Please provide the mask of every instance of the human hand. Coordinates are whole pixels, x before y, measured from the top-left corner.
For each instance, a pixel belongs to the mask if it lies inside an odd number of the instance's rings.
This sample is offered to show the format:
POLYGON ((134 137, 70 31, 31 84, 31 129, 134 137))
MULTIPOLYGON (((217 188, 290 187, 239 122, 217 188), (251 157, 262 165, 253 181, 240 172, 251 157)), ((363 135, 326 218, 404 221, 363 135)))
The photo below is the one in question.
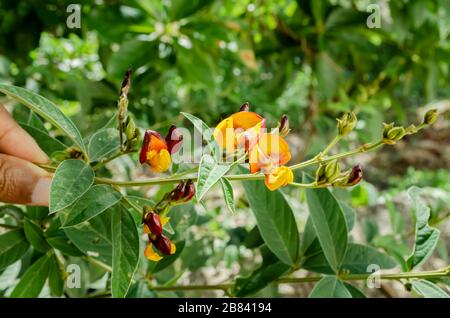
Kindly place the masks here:
POLYGON ((49 199, 49 188, 51 181, 51 175, 47 172, 32 163, 44 164, 48 161, 48 157, 39 147, 33 138, 17 124, 4 107, 0 103, 0 201, 9 203, 47 206, 49 199))

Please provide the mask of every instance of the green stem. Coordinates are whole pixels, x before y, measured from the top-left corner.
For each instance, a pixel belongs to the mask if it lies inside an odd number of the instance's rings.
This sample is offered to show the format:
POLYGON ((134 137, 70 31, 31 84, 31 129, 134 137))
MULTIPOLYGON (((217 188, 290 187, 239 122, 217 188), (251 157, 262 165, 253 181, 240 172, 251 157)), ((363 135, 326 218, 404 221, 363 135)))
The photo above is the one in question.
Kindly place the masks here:
MULTIPOLYGON (((111 184, 124 187, 149 186, 159 184, 173 184, 188 179, 197 180, 197 176, 188 177, 182 176, 174 176, 166 178, 162 177, 138 181, 117 181, 105 178, 98 177, 95 179, 98 184, 111 184)), ((384 142, 381 141, 364 145, 354 150, 326 157, 317 157, 301 163, 289 167, 293 170, 303 169, 304 168, 315 164, 322 163, 355 155, 361 153, 372 151, 382 146, 384 142)), ((238 175, 227 175, 224 177, 230 181, 249 180, 259 180, 264 179, 264 174, 240 174, 238 175)))
MULTIPOLYGON (((392 274, 380 274, 378 278, 386 280, 396 280, 417 278, 428 279, 450 276, 450 266, 445 268, 433 271, 415 272, 408 272, 392 274)), ((177 291, 200 290, 222 290, 226 291, 235 285, 231 283, 226 284, 210 285, 186 285, 164 286, 151 286, 150 289, 157 291, 177 291)), ((323 275, 315 275, 317 276, 299 277, 283 277, 273 282, 277 284, 290 284, 314 282, 318 281, 324 277, 323 275)), ((356 281, 367 280, 372 274, 351 274, 349 275, 341 276, 340 279, 346 281, 356 281)))
MULTIPOLYGON (((130 187, 147 186, 163 184, 172 184, 189 179, 192 179, 194 182, 197 181, 197 176, 185 176, 184 172, 178 175, 167 177, 161 177, 137 181, 118 181, 106 178, 98 177, 95 178, 96 183, 101 184, 109 184, 122 187, 130 187)), ((374 143, 364 145, 354 150, 349 151, 334 155, 325 157, 319 156, 295 165, 289 166, 293 170, 299 170, 315 164, 323 163, 348 157, 367 152, 372 151, 384 145, 383 141, 379 141, 374 143)), ((264 174, 240 174, 238 175, 228 175, 224 176, 230 181, 249 180, 260 180, 264 179, 264 174)), ((56 168, 43 165, 39 165, 46 170, 52 170, 56 168)))
POLYGON ((342 135, 336 135, 334 138, 328 145, 319 155, 322 156, 326 155, 335 145, 335 144, 339 142, 339 141, 342 137, 342 135))
POLYGON ((84 259, 93 264, 99 267, 108 272, 112 272, 112 268, 108 265, 100 261, 89 256, 84 256, 84 259))

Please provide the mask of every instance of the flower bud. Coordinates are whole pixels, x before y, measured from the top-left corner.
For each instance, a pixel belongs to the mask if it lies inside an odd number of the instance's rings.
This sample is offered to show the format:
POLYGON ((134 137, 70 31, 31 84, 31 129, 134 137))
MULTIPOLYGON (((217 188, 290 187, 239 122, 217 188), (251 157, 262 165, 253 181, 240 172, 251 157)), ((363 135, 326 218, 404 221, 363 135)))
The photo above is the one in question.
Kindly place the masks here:
POLYGON ((247 102, 245 102, 245 103, 241 105, 240 110, 241 111, 249 111, 250 109, 249 103, 247 102))
POLYGON ((144 223, 148 228, 149 229, 151 234, 153 234, 157 236, 162 234, 162 230, 163 230, 161 221, 159 215, 153 212, 150 212, 145 215, 144 219, 144 223))
POLYGON ((326 183, 327 179, 325 175, 325 165, 321 164, 317 170, 316 171, 316 182, 317 184, 321 184, 326 183))
POLYGON ((385 126, 383 132, 383 141, 388 144, 395 144, 395 142, 401 139, 405 134, 405 130, 403 127, 399 126, 394 127, 392 123, 388 125, 384 124, 385 126))
POLYGON ((153 245, 162 253, 166 255, 171 255, 172 248, 172 244, 169 238, 162 234, 161 235, 157 235, 157 236, 153 238, 150 235, 149 237, 153 245))
POLYGON ((338 133, 340 136, 344 136, 351 132, 354 128, 355 127, 357 122, 357 118, 355 114, 352 112, 347 112, 339 119, 337 119, 338 125, 337 124, 338 129, 338 133))
POLYGON ((285 137, 290 132, 289 123, 289 119, 287 115, 283 115, 279 123, 278 128, 279 134, 281 137, 285 137))
POLYGON ((127 95, 131 84, 131 78, 132 70, 131 68, 127 70, 124 76, 121 87, 121 92, 126 95, 126 93, 127 95))
POLYGON ((184 202, 187 202, 192 199, 195 194, 195 187, 194 183, 190 178, 185 185, 184 198, 184 202))
POLYGON ((438 113, 437 109, 429 109, 424 116, 423 124, 430 125, 434 123, 438 118, 438 113))
POLYGON ((122 82, 120 95, 118 105, 118 116, 119 120, 123 125, 123 123, 127 117, 128 101, 128 93, 131 83, 131 76, 132 70, 128 69, 124 76, 124 78, 122 82))
POLYGON ((127 140, 130 141, 136 138, 138 134, 135 124, 134 120, 130 117, 128 116, 126 123, 125 131, 127 140))
POLYGON ((332 160, 334 161, 330 161, 325 167, 325 176, 327 181, 330 182, 334 181, 340 174, 340 166, 339 162, 336 161, 338 160, 332 160))
POLYGON ((171 125, 171 126, 168 133, 165 138, 169 153, 172 154, 176 153, 179 150, 182 145, 183 137, 175 125, 171 125))
POLYGON ((351 186, 355 185, 361 181, 363 174, 363 172, 361 167, 358 163, 358 165, 354 166, 351 171, 348 178, 346 186, 351 186))
POLYGON ((178 184, 176 188, 172 190, 169 196, 171 202, 180 203, 185 203, 192 199, 192 198, 195 194, 195 186, 192 180, 190 178, 189 180, 185 182, 183 181, 178 184))

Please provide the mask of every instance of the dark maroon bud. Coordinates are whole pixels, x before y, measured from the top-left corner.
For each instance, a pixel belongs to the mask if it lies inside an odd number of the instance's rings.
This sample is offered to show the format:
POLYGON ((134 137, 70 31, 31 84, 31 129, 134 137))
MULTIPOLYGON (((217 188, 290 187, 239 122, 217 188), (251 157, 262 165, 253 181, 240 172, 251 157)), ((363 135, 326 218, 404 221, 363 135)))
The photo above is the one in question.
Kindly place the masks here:
POLYGON ((154 239, 150 238, 154 246, 162 253, 166 255, 171 255, 171 242, 169 238, 162 234, 155 237, 157 238, 154 239))
POLYGON ((165 138, 169 153, 172 154, 176 153, 180 148, 182 145, 183 137, 175 125, 172 125, 169 129, 169 131, 165 138))
POLYGON ((245 103, 241 105, 240 110, 241 111, 248 111, 250 110, 250 106, 248 102, 245 102, 245 103))
POLYGON ((141 164, 144 164, 147 160, 147 154, 151 139, 152 136, 151 131, 146 131, 144 135, 143 143, 141 149, 139 159, 141 164))
POLYGON ((283 115, 281 118, 278 129, 279 131, 280 136, 284 137, 285 136, 289 133, 290 130, 289 125, 289 120, 287 115, 283 115))
POLYGON ((163 230, 160 218, 156 213, 152 212, 148 213, 147 213, 144 219, 144 223, 149 229, 151 233, 152 234, 157 235, 157 236, 162 234, 162 230, 163 230))
POLYGON ((361 167, 358 163, 358 165, 354 166, 351 171, 348 179, 347 184, 348 185, 350 186, 355 185, 361 181, 363 174, 363 172, 361 167))
POLYGON ((132 70, 130 67, 126 72, 123 79, 121 87, 121 91, 122 90, 125 88, 127 88, 128 89, 131 83, 131 78, 132 70))
POLYGON ((176 202, 183 198, 184 194, 184 189, 185 185, 184 181, 181 181, 176 187, 176 188, 171 191, 171 195, 170 197, 171 201, 175 201, 176 202))
POLYGON ((190 178, 186 183, 184 188, 184 192, 183 201, 186 202, 192 199, 195 194, 195 187, 194 183, 190 178))

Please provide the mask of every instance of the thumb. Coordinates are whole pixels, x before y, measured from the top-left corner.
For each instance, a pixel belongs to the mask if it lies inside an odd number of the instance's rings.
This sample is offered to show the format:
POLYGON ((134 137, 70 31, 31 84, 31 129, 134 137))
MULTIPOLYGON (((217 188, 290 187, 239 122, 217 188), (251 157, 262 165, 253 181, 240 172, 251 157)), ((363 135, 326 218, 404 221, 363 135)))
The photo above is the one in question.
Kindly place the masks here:
POLYGON ((8 155, 0 154, 0 201, 9 203, 47 206, 49 201, 49 189, 51 181, 51 175, 42 169, 24 160, 14 157, 8 155))

